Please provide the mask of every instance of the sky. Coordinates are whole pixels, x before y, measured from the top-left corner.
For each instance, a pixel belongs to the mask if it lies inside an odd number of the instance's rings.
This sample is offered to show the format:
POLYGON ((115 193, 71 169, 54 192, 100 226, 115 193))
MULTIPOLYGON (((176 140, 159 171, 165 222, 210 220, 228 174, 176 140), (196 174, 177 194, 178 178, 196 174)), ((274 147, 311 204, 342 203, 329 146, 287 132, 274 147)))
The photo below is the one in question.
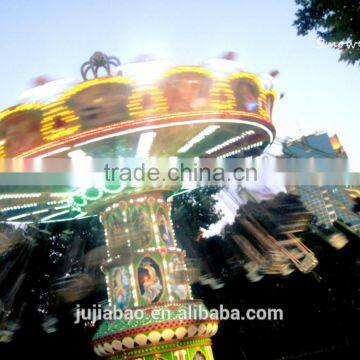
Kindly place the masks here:
POLYGON ((80 79, 80 66, 97 50, 116 56, 124 63, 142 54, 153 54, 160 58, 168 59, 176 64, 198 64, 209 58, 217 57, 227 51, 235 51, 245 70, 253 72, 264 72, 275 69, 281 71, 276 83, 277 92, 286 94, 275 106, 274 123, 279 137, 289 136, 294 138, 316 131, 326 131, 331 134, 337 133, 348 154, 353 157, 359 154, 360 90, 359 67, 338 62, 339 51, 320 47, 314 34, 304 37, 297 36, 295 27, 291 25, 295 18, 296 6, 294 0, 273 0, 255 1, 233 0, 181 0, 132 0, 0 0, 0 72, 1 76, 0 95, 0 111, 17 103, 21 93, 31 86, 31 80, 40 75, 47 75, 53 79, 69 77, 80 79))

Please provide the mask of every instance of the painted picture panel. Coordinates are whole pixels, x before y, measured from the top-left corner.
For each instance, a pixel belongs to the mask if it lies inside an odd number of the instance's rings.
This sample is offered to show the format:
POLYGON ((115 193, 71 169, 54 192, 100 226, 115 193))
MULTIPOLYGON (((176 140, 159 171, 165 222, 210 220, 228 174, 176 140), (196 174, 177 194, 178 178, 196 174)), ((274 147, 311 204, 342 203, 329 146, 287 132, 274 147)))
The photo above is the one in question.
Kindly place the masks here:
POLYGON ((150 304, 159 301, 163 293, 163 287, 164 289, 162 274, 159 266, 151 257, 147 256, 142 259, 138 267, 138 274, 139 290, 140 294, 145 301, 150 304))
POLYGON ((130 224, 131 238, 133 242, 135 247, 140 248, 145 248, 151 245, 151 241, 153 238, 153 233, 151 227, 151 220, 149 212, 147 206, 132 206, 129 212, 130 216, 129 217, 130 224))
POLYGON ((130 279, 130 275, 129 271, 127 267, 117 267, 111 269, 111 275, 110 273, 111 283, 112 301, 114 305, 118 308, 123 310, 131 305, 132 299, 131 284, 130 279))
POLYGON ((160 206, 157 210, 157 217, 156 217, 160 235, 161 242, 161 246, 162 246, 166 245, 167 247, 171 246, 173 241, 172 240, 171 228, 169 223, 169 219, 165 208, 160 206))

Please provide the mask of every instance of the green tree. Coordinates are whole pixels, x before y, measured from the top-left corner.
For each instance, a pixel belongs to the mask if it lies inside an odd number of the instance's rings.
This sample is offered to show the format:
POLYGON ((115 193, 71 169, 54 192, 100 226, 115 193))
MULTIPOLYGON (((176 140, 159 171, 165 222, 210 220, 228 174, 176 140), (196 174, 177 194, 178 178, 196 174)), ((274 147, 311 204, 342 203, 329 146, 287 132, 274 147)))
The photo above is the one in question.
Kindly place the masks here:
POLYGON ((296 13, 296 19, 294 24, 297 28, 298 35, 306 36, 310 31, 315 30, 320 39, 329 44, 333 44, 341 51, 340 61, 344 61, 350 64, 354 64, 360 61, 360 1, 356 0, 295 0, 299 8, 296 13))
POLYGON ((186 192, 173 197, 172 217, 174 224, 174 229, 178 238, 183 245, 187 248, 193 240, 197 240, 199 236, 199 232, 201 228, 208 229, 210 225, 219 221, 222 217, 222 213, 216 209, 215 204, 216 206, 217 200, 212 196, 219 192, 220 188, 213 186, 209 186, 207 187, 201 187, 189 192, 186 192))

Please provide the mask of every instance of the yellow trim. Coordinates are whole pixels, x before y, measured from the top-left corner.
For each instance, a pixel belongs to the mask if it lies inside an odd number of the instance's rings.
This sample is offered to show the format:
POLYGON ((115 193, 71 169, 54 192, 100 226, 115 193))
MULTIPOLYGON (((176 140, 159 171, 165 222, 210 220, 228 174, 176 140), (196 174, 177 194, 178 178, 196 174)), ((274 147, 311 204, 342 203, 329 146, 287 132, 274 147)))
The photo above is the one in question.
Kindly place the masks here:
POLYGON ((236 99, 234 95, 234 93, 229 84, 229 82, 223 81, 217 81, 210 89, 210 106, 218 110, 232 110, 236 108, 236 99), (219 98, 221 91, 223 92, 226 98, 223 102, 220 98, 219 100, 219 98))
POLYGON ((267 100, 267 96, 272 96, 273 103, 276 97, 276 93, 273 89, 269 89, 265 90, 262 85, 262 83, 259 77, 252 73, 247 73, 243 72, 245 73, 235 73, 228 76, 226 80, 230 83, 231 81, 239 79, 248 79, 252 81, 256 84, 257 87, 259 92, 258 99, 258 110, 259 114, 270 119, 271 119, 271 114, 268 114, 266 110, 268 104, 267 100), (262 104, 260 103, 264 103, 264 107, 260 106, 262 104))
POLYGON ((79 117, 73 111, 69 109, 64 105, 60 105, 45 112, 41 120, 41 125, 40 129, 42 136, 45 141, 52 141, 63 137, 69 135, 76 133, 80 127, 79 117), (55 125, 56 118, 60 118, 65 124, 74 123, 74 125, 69 127, 64 127, 57 129, 54 127, 55 125))
POLYGON ((21 104, 17 106, 3 110, 4 111, 0 112, 0 121, 1 121, 5 118, 18 112, 36 110, 41 110, 45 104, 39 103, 28 103, 24 104, 21 104))
POLYGON ((246 78, 244 79, 249 79, 256 83, 256 84, 258 87, 259 91, 264 90, 262 86, 262 84, 259 78, 259 77, 252 73, 243 72, 239 73, 235 73, 230 75, 225 79, 230 82, 234 80, 241 79, 246 78))
POLYGON ((134 88, 132 93, 129 97, 127 106, 129 113, 129 117, 143 117, 150 116, 154 114, 168 111, 167 99, 164 96, 159 88, 154 86, 149 87, 139 88, 134 88), (154 107, 148 109, 144 109, 142 104, 143 96, 149 95, 151 100, 154 102, 154 107))
POLYGON ((98 78, 83 82, 82 82, 67 90, 62 94, 59 100, 59 102, 61 102, 66 101, 69 97, 73 96, 81 91, 90 87, 102 84, 127 84, 131 86, 135 85, 134 84, 131 80, 124 77, 118 76, 113 77, 98 78))
POLYGON ((162 76, 164 78, 177 74, 192 72, 192 73, 196 73, 208 76, 208 77, 212 78, 213 74, 210 70, 204 68, 199 66, 178 66, 180 67, 176 67, 165 72, 162 76))

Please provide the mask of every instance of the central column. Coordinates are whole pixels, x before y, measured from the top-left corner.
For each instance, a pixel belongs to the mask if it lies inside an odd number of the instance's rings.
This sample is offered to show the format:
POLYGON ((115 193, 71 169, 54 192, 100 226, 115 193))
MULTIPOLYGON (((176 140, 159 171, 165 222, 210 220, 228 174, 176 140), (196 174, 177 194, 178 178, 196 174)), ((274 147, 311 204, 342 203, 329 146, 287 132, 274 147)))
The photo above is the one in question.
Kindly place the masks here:
POLYGON ((108 207, 100 216, 104 226, 108 255, 107 263, 104 267, 107 284, 109 305, 118 309, 141 309, 142 319, 103 321, 93 340, 95 352, 101 356, 110 356, 115 359, 178 359, 213 360, 210 337, 216 333, 218 326, 217 321, 210 318, 209 314, 202 302, 193 300, 185 261, 185 252, 177 246, 171 219, 170 206, 162 192, 148 192, 125 197, 108 207))

